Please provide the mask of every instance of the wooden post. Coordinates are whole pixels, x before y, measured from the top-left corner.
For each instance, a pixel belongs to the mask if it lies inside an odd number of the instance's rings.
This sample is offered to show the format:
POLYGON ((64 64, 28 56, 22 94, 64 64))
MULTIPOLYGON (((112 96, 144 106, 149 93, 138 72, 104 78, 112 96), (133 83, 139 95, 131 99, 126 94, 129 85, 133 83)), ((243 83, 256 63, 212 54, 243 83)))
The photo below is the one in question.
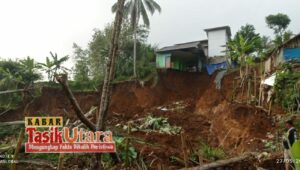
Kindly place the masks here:
POLYGON ((20 149, 25 135, 25 130, 23 127, 20 131, 17 144, 16 147, 13 159, 10 170, 16 170, 16 165, 15 161, 17 161, 19 154, 20 149))
POLYGON ((184 159, 185 168, 188 168, 189 164, 188 166, 188 160, 189 162, 187 151, 185 137, 184 132, 181 133, 181 138, 182 148, 184 159))
POLYGON ((231 102, 234 101, 235 97, 236 89, 236 81, 234 78, 233 83, 233 88, 232 93, 231 102))
POLYGON ((59 155, 58 166, 57 170, 62 170, 63 168, 63 163, 64 153, 60 153, 59 155))
MULTIPOLYGON (((15 162, 18 158, 20 149, 21 149, 22 144, 25 134, 25 129, 23 128, 21 128, 19 135, 17 144, 15 150, 14 155, 10 169, 11 170, 16 170, 16 164, 15 162)), ((32 101, 28 103, 27 103, 23 111, 24 118, 27 114, 27 113, 29 106, 33 101, 32 101)), ((25 100, 24 98, 23 100, 25 100)), ((25 94, 24 95, 25 97, 25 94)))
MULTIPOLYGON (((129 152, 130 138, 128 137, 126 138, 125 153, 126 151, 125 156, 125 165, 128 166, 129 164, 129 152)), ((132 124, 128 123, 128 132, 127 130, 128 136, 130 136, 131 129, 131 125, 132 124)))
POLYGON ((249 104, 251 99, 251 81, 249 77, 248 76, 247 81, 248 81, 247 86, 248 87, 247 90, 247 104, 249 104))
POLYGON ((272 106, 272 100, 268 101, 271 102, 269 104, 268 115, 271 116, 272 106))
MULTIPOLYGON (((57 170, 62 170, 63 168, 63 159, 65 155, 64 153, 60 153, 59 155, 58 166, 57 170)), ((66 122, 65 127, 68 127, 70 119, 69 118, 66 122)))
MULTIPOLYGON (((263 91, 264 89, 263 84, 260 82, 260 86, 259 99, 259 106, 263 106, 263 100, 261 100, 265 97, 262 95, 264 95, 263 91)), ((265 80, 264 73, 262 73, 260 81, 263 81, 261 80, 265 80)))
POLYGON ((157 169, 159 170, 163 170, 163 168, 161 164, 159 164, 161 163, 157 164, 157 169))
POLYGON ((245 89, 245 75, 241 80, 241 89, 242 87, 241 95, 241 99, 243 102, 243 98, 245 89))
POLYGON ((254 72, 254 97, 256 101, 257 92, 257 88, 256 90, 257 86, 257 73, 255 69, 254 72))
POLYGON ((202 156, 200 151, 198 152, 199 166, 201 166, 205 163, 204 162, 203 156, 202 156))

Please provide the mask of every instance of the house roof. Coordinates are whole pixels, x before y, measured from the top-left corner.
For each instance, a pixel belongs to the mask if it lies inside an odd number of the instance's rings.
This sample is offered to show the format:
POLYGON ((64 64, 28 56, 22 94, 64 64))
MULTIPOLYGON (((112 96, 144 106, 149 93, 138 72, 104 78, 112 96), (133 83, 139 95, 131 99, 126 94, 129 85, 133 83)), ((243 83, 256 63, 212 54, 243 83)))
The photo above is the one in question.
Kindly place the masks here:
POLYGON ((279 48, 283 47, 289 44, 290 43, 291 43, 295 40, 300 38, 300 34, 295 35, 293 38, 292 38, 287 41, 280 46, 279 48))
POLYGON ((275 54, 275 56, 277 52, 282 49, 286 47, 291 43, 298 39, 300 39, 300 34, 298 34, 296 35, 290 39, 288 40, 278 47, 274 49, 268 53, 268 58, 267 56, 266 60, 271 57, 271 56, 275 54))
POLYGON ((277 53, 275 52, 285 47, 290 43, 291 43, 296 40, 299 39, 300 39, 300 34, 297 34, 297 35, 283 43, 283 44, 272 50, 269 54, 270 56, 274 54, 275 53, 277 53))
POLYGON ((194 41, 192 42, 183 43, 172 45, 174 46, 169 46, 161 48, 162 49, 157 50, 157 52, 164 52, 178 50, 193 48, 199 48, 199 45, 201 41, 194 41))
POLYGON ((232 33, 231 35, 231 30, 229 26, 220 26, 222 27, 217 27, 205 29, 203 30, 207 33, 211 31, 224 30, 225 29, 228 35, 231 37, 232 33))

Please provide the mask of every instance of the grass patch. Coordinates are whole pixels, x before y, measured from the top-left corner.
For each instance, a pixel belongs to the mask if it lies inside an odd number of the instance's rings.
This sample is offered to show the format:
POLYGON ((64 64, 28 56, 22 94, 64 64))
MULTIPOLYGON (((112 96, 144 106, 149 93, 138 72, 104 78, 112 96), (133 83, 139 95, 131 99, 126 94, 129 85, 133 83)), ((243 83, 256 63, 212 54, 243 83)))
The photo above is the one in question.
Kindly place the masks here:
POLYGON ((215 161, 216 160, 224 159, 226 155, 224 150, 222 148, 216 147, 217 148, 213 147, 209 146, 211 145, 206 144, 202 144, 201 149, 200 147, 200 152, 203 157, 209 160, 215 161))

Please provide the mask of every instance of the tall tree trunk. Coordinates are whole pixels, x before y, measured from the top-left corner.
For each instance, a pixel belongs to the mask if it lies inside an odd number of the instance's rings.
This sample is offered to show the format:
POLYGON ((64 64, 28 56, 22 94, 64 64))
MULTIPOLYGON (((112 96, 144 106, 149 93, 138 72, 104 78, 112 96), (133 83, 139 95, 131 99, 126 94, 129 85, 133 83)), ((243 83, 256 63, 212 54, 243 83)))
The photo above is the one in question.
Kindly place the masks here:
POLYGON ((139 16, 139 7, 137 3, 136 2, 135 8, 136 8, 135 12, 136 10, 136 16, 135 20, 136 19, 133 26, 134 28, 133 27, 134 35, 133 39, 134 41, 133 56, 133 66, 134 78, 137 78, 137 70, 136 66, 137 67, 136 63, 137 57, 137 31, 140 17, 139 16))
MULTIPOLYGON (((116 59, 118 51, 120 34, 123 18, 124 6, 125 0, 118 0, 118 9, 116 13, 114 24, 112 40, 111 41, 111 47, 109 53, 109 57, 106 65, 106 69, 104 79, 102 90, 101 99, 99 106, 99 110, 97 123, 96 126, 96 130, 99 131, 105 130, 105 122, 107 115, 108 107, 110 102, 111 94, 111 83, 114 77, 115 71, 116 59)), ((101 154, 96 154, 96 169, 101 169, 101 154)))
POLYGON ((114 77, 116 63, 116 59, 118 51, 119 43, 119 39, 123 18, 123 14, 124 4, 125 0, 118 0, 118 11, 117 11, 114 24, 113 35, 111 42, 111 47, 109 53, 109 57, 106 65, 106 69, 104 79, 102 90, 101 98, 98 117, 99 116, 97 123, 97 130, 104 130, 104 120, 107 114, 108 106, 110 101, 111 91, 111 83, 114 77))
POLYGON ((133 73, 134 71, 133 75, 135 79, 137 77, 136 66, 136 62, 137 48, 137 24, 135 24, 134 29, 134 36, 133 40, 134 38, 134 42, 133 46, 134 44, 133 53, 133 73))

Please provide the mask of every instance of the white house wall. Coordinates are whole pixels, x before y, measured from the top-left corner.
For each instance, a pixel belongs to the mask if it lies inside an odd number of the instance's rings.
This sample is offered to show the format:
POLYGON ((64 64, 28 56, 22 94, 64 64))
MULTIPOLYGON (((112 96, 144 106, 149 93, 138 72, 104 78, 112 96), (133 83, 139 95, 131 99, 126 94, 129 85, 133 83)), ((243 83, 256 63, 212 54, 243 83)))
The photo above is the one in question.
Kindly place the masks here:
POLYGON ((280 50, 280 51, 279 55, 276 57, 276 61, 275 65, 277 66, 285 62, 284 58, 283 49, 282 47, 280 50))
POLYGON ((210 57, 221 56, 225 56, 225 53, 226 47, 223 47, 226 45, 228 37, 227 36, 226 30, 225 29, 223 30, 218 30, 210 31, 206 34, 208 34, 208 56, 210 57))

